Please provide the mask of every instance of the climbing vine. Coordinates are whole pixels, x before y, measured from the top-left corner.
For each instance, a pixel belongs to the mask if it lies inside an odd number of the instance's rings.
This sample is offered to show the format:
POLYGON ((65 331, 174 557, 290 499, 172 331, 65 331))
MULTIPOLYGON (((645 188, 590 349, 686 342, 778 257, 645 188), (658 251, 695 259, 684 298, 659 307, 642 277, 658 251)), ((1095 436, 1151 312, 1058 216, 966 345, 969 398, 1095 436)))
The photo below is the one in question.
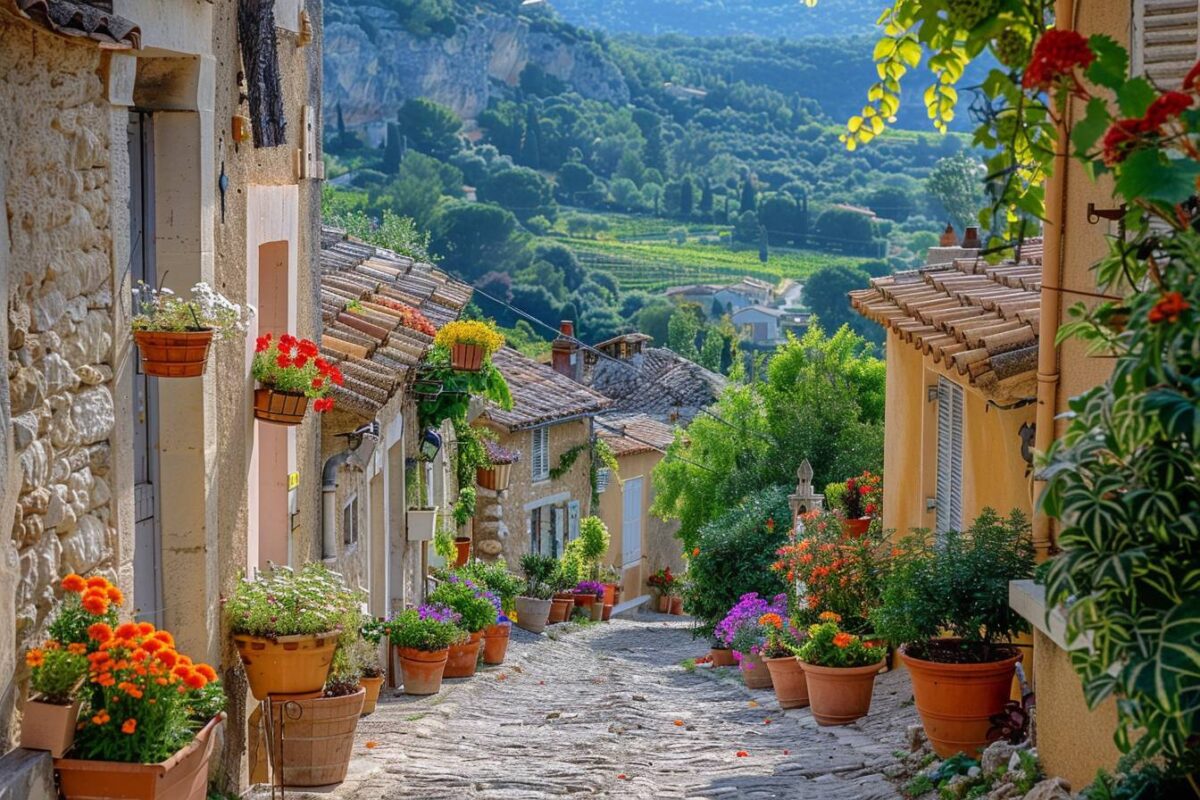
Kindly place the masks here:
POLYGON ((562 453, 557 466, 551 468, 549 474, 551 479, 558 480, 567 474, 582 454, 590 451, 589 476, 593 506, 599 503, 599 468, 604 467, 609 469, 613 476, 619 480, 617 459, 608 443, 594 436, 589 442, 578 444, 562 453))

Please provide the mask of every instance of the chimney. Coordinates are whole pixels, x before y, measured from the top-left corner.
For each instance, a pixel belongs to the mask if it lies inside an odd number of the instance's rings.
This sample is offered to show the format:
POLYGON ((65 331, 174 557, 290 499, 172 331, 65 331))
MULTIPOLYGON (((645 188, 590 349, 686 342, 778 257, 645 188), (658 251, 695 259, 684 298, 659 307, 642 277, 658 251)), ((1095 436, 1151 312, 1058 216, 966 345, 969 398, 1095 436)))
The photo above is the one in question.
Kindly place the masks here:
POLYGON ((979 235, 979 228, 973 226, 966 228, 961 247, 968 250, 978 250, 981 246, 979 235))
POLYGON ((574 337, 574 326, 573 321, 565 320, 560 323, 559 335, 552 343, 552 366, 554 370, 574 380, 579 380, 578 345, 574 337))
POLYGON ((942 247, 954 247, 958 246, 958 242, 956 233, 952 223, 948 223, 940 239, 939 245, 942 247))

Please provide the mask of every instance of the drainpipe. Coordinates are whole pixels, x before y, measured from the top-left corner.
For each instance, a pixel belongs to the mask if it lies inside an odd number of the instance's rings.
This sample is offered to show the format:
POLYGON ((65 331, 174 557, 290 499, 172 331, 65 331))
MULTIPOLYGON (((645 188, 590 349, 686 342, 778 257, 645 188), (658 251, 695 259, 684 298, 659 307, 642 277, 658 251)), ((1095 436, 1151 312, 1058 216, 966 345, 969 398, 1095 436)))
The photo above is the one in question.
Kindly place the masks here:
POLYGON ((358 469, 364 469, 372 456, 380 435, 378 422, 371 422, 348 434, 338 434, 346 437, 348 441, 347 448, 331 456, 325 461, 322 472, 322 558, 327 560, 337 558, 336 502, 337 472, 340 467, 347 464, 358 469))
MULTIPOLYGON (((1052 163, 1052 174, 1046 186, 1045 201, 1045 224, 1039 333, 1037 411, 1036 415, 1035 448, 1044 453, 1054 441, 1059 378, 1059 351, 1055 341, 1061 318, 1061 293, 1056 290, 1062 287, 1068 174, 1069 132, 1072 104, 1068 103, 1062 119, 1057 124, 1057 147, 1052 163)), ((1043 513, 1034 513, 1032 538, 1038 563, 1047 559, 1053 546, 1051 519, 1043 513)), ((1075 28, 1075 0, 1055 0, 1056 28, 1070 30, 1075 28)), ((1045 481, 1034 478, 1035 502, 1045 488, 1045 481)))

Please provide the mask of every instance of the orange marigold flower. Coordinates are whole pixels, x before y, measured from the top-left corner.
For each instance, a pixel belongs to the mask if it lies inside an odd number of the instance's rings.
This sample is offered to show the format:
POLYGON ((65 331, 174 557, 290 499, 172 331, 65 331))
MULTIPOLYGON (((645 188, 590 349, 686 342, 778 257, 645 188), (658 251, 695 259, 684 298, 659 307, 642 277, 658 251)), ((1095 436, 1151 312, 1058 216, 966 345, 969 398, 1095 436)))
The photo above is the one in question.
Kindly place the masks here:
POLYGON ((124 734, 131 735, 136 732, 137 724, 137 720, 133 718, 129 718, 122 724, 121 730, 124 734))
POLYGON ((83 643, 70 643, 67 648, 68 652, 74 655, 84 655, 87 651, 87 645, 83 643))
POLYGON ((820 614, 818 618, 823 621, 836 623, 842 621, 842 616, 832 611, 825 611, 820 614))
POLYGON ((218 678, 216 671, 209 664, 199 664, 194 667, 195 671, 204 676, 207 681, 216 681, 218 678))
POLYGON ((160 686, 165 686, 169 684, 169 680, 164 677, 159 677, 155 679, 155 683, 160 686))
POLYGON ((117 627, 115 631, 115 636, 119 638, 126 639, 134 638, 138 636, 139 632, 137 624, 133 622, 125 622, 117 627))
POLYGON ((102 672, 94 681, 103 687, 111 687, 117 682, 110 672, 102 672))
POLYGON ((93 594, 83 598, 82 603, 83 608, 90 613, 96 616, 104 615, 108 610, 110 602, 106 596, 93 594))
POLYGON ((768 625, 777 629, 782 629, 782 619, 779 614, 773 612, 769 612, 759 616, 758 623, 761 625, 768 625))
POLYGON ((105 709, 100 709, 91 719, 92 722, 97 725, 103 725, 110 721, 111 717, 105 709))
POLYGON ((699 556, 700 552, 700 548, 699 547, 695 547, 692 552, 693 557, 699 556))
POLYGON ((107 579, 101 576, 94 576, 86 580, 88 588, 95 588, 105 590, 111 585, 107 579))
POLYGON ((169 649, 165 649, 154 654, 156 659, 169 668, 175 667, 178 662, 178 654, 173 650, 169 649))
POLYGON ((192 689, 201 689, 205 687, 208 682, 206 678, 197 671, 193 670, 189 670, 188 674, 183 677, 183 682, 192 689))
POLYGON ((840 632, 834 636, 832 643, 837 647, 843 649, 854 643, 855 637, 848 633, 844 632, 840 632))
POLYGON ((87 587, 87 583, 83 577, 77 574, 71 573, 64 578, 61 585, 64 590, 76 593, 82 593, 87 587))
POLYGON ((164 648, 165 646, 160 640, 150 638, 144 641, 141 646, 142 650, 148 653, 152 654, 164 648))
POLYGON ((106 595, 111 602, 117 605, 122 605, 124 602, 124 598, 123 594, 119 588, 115 586, 110 586, 106 591, 106 595))
POLYGON ((118 684, 118 689, 119 689, 131 697, 139 699, 143 696, 143 692, 137 685, 127 681, 118 684))
POLYGON ((178 678, 183 679, 192 673, 191 667, 180 662, 172 671, 172 675, 178 678))
POLYGON ((143 636, 149 636, 155 633, 155 626, 148 622, 139 622, 138 627, 139 633, 143 636))
POLYGON ((172 635, 167 631, 163 630, 159 630, 152 634, 153 638, 157 639, 171 647, 175 647, 175 642, 172 635))
POLYGON ((45 657, 43 651, 37 648, 27 651, 25 658, 26 664, 31 667, 40 667, 44 663, 45 657))
POLYGON ((1173 291, 1163 294, 1148 314, 1149 321, 1153 324, 1160 324, 1164 322, 1177 323, 1182 313, 1190 308, 1189 304, 1180 292, 1173 291))
POLYGON ((738 750, 735 755, 739 758, 747 757, 749 756, 748 752, 743 750, 738 750))
POLYGON ((43 649, 52 651, 61 649, 60 643, 52 639, 47 639, 43 644, 43 649))
POLYGON ((676 726, 681 727, 685 724, 683 720, 681 719, 676 719, 673 724, 676 726))
POLYGON ((179 663, 190 667, 194 664, 191 658, 185 655, 181 654, 177 654, 179 663))

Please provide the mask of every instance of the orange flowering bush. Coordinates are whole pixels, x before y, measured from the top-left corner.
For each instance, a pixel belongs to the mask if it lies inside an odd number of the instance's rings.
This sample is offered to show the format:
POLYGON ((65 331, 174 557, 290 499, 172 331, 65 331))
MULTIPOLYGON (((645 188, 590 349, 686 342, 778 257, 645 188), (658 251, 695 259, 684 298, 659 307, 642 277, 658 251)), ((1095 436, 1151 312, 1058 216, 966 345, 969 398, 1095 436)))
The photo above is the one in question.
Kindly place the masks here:
POLYGON ((221 710, 224 697, 215 670, 209 665, 196 663, 176 650, 173 636, 147 622, 126 622, 114 627, 106 623, 94 623, 87 631, 94 648, 87 656, 87 679, 91 694, 91 713, 81 721, 74 746, 80 758, 131 763, 155 763, 170 757, 193 739, 197 730, 221 710))
POLYGON ((98 624, 113 626, 117 624, 119 607, 125 602, 120 589, 101 576, 93 576, 87 579, 73 573, 65 577, 61 584, 64 591, 64 598, 56 616, 49 626, 50 638, 65 648, 72 644, 83 644, 94 650, 94 640, 89 638, 88 631, 91 626, 98 624))
POLYGON ((867 666, 881 662, 886 651, 883 647, 867 645, 861 638, 841 629, 839 624, 840 619, 835 613, 827 612, 821 616, 823 621, 809 627, 807 640, 799 649, 797 655, 804 662, 818 666, 845 668, 867 666))
POLYGON ((842 534, 842 517, 834 512, 814 511, 801 516, 801 529, 790 534, 788 543, 777 550, 778 558, 771 569, 781 575, 795 589, 799 605, 811 612, 832 611, 846 620, 846 626, 855 631, 866 631, 869 612, 878 606, 888 562, 888 547, 880 531, 871 531, 859 538, 844 538, 842 534))

